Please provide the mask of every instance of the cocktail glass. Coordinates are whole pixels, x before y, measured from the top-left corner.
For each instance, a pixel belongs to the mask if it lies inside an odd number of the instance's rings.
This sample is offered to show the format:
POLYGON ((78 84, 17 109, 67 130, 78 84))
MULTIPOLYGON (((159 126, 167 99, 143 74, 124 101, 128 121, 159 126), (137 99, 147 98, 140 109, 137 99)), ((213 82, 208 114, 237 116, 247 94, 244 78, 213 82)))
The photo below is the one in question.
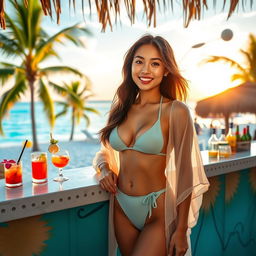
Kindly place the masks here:
POLYGON ((21 160, 18 164, 16 163, 9 163, 4 165, 5 181, 5 185, 8 187, 17 187, 22 185, 22 163, 21 160))
POLYGON ((64 167, 69 163, 70 158, 69 154, 67 150, 60 150, 56 153, 52 154, 52 162, 54 166, 59 168, 59 176, 54 178, 54 181, 59 182, 63 182, 68 180, 70 178, 64 177, 62 172, 64 167))
POLYGON ((32 179, 33 183, 38 183, 38 184, 47 182, 47 153, 45 152, 33 152, 32 154, 31 152, 31 156, 32 174, 32 179))

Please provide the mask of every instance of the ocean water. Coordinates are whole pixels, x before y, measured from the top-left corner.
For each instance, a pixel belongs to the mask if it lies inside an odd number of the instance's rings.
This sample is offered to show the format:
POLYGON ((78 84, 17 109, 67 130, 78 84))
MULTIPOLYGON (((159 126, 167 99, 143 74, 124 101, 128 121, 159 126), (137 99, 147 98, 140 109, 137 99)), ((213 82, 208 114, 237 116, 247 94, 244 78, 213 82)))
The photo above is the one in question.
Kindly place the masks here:
MULTIPOLYGON (((4 118, 3 125, 5 136, 0 136, 0 148, 16 145, 17 146, 21 146, 25 139, 32 140, 31 122, 30 115, 30 103, 26 102, 16 103, 10 111, 8 115, 4 118)), ((106 123, 108 113, 111 105, 111 101, 88 101, 87 106, 97 109, 100 113, 100 116, 93 113, 87 113, 91 121, 90 127, 86 127, 85 120, 81 120, 80 124, 75 127, 74 141, 82 141, 86 139, 86 135, 82 131, 86 128, 91 134, 95 135, 106 123)), ((50 138, 50 132, 51 130, 45 113, 44 112, 42 102, 36 102, 35 106, 36 118, 37 137, 39 143, 48 143, 50 138)), ((71 111, 67 115, 57 119, 53 131, 54 137, 61 142, 69 141, 69 139, 71 128, 71 111)), ((213 119, 209 118, 205 119, 198 117, 197 120, 202 128, 202 132, 199 136, 199 141, 201 141, 203 146, 201 149, 205 149, 210 134, 209 127, 211 122, 213 122, 214 126, 218 128, 217 132, 219 136, 221 130, 224 126, 224 119, 213 119)), ((250 125, 252 136, 256 128, 255 124, 256 122, 256 116, 251 114, 235 114, 233 118, 234 123, 240 125, 240 132, 245 125, 250 125)), ((196 103, 191 100, 188 104, 191 111, 192 116, 195 116, 194 110, 196 103)), ((60 112, 61 108, 60 106, 55 106, 55 111, 56 113, 60 112)))
MULTIPOLYGON (((3 124, 3 128, 5 135, 0 137, 0 147, 4 147, 8 146, 19 145, 27 139, 32 141, 32 134, 30 112, 30 103, 26 102, 22 102, 15 104, 8 114, 4 119, 3 124)), ((106 122, 108 112, 110 108, 111 101, 90 101, 87 103, 87 107, 91 107, 96 109, 100 112, 100 116, 89 112, 87 113, 91 121, 90 127, 86 127, 85 120, 81 120, 80 124, 76 126, 74 136, 74 140, 84 140, 86 137, 81 130, 87 129, 90 133, 95 134, 103 127, 106 122)), ((36 124, 37 138, 39 143, 45 143, 49 142, 51 129, 45 113, 41 102, 36 102, 35 106, 36 120, 36 124)), ((71 128, 71 111, 67 115, 56 119, 55 125, 53 131, 54 137, 60 141, 68 141, 70 136, 71 128)), ((62 108, 59 106, 55 106, 56 113, 60 112, 62 108)))

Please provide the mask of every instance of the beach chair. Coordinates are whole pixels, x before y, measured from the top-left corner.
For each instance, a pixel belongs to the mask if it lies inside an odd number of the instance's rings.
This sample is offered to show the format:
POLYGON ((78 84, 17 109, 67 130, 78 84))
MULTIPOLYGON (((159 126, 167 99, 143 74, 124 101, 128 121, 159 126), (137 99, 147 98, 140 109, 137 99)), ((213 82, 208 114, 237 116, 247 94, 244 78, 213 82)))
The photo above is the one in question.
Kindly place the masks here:
POLYGON ((86 141, 92 142, 99 143, 99 137, 98 139, 97 135, 93 135, 87 130, 85 129, 80 131, 86 135, 86 141))

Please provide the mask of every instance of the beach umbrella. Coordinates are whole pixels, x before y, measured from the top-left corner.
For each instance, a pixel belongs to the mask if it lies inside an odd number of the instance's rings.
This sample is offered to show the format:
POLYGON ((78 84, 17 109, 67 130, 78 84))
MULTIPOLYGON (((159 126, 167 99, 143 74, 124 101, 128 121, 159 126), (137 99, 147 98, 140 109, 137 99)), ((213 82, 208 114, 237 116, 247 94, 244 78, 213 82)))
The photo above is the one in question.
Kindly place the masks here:
MULTIPOLYGON (((84 14, 85 2, 89 7, 92 13, 92 8, 96 8, 97 13, 99 22, 102 24, 102 29, 104 32, 108 24, 112 28, 113 21, 119 19, 123 8, 125 10, 130 20, 132 25, 134 23, 136 15, 141 11, 136 11, 136 1, 132 0, 81 0, 82 6, 82 11, 84 14)), ((147 0, 140 1, 144 6, 143 10, 146 21, 150 27, 152 21, 154 26, 156 26, 156 20, 157 12, 167 13, 171 8, 174 13, 174 0, 159 0, 157 1, 147 0)), ((182 0, 182 10, 183 14, 184 26, 187 27, 192 19, 200 20, 200 19, 203 14, 204 9, 208 9, 208 5, 207 0, 182 0)), ((53 16, 53 11, 55 11, 57 18, 57 24, 60 20, 61 6, 69 4, 69 9, 72 2, 74 10, 76 1, 47 0, 40 0, 45 15, 53 16)), ((236 9, 237 11, 240 3, 243 7, 247 4, 247 0, 236 0, 224 1, 218 0, 222 3, 223 11, 225 6, 229 1, 228 14, 228 19, 236 9)), ((2 28, 5 28, 4 5, 5 0, 0 0, 0 24, 2 28)), ((31 0, 15 0, 18 1, 23 1, 27 6, 31 0)), ((250 6, 252 9, 253 4, 252 0, 250 2, 250 6)), ((217 4, 215 3, 218 1, 214 1, 213 6, 215 8, 217 4)))
POLYGON ((230 88, 218 94, 199 101, 197 102, 196 106, 195 111, 197 115, 204 118, 211 117, 225 117, 226 132, 228 128, 229 118, 232 113, 252 113, 256 114, 256 82, 246 82, 236 87, 230 88))

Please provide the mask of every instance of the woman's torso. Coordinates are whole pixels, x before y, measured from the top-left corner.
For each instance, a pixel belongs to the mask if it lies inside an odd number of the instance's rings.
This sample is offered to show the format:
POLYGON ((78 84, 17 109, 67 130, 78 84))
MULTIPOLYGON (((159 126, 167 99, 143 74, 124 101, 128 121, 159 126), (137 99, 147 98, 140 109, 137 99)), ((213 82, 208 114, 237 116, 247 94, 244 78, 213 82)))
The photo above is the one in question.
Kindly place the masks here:
MULTIPOLYGON (((120 151, 120 168, 118 180, 118 188, 128 195, 142 195, 147 194, 153 191, 157 191, 165 187, 166 182, 164 173, 166 162, 166 157, 162 154, 166 154, 169 131, 169 117, 171 102, 167 99, 163 99, 162 107, 160 107, 161 103, 157 104, 149 104, 142 106, 134 104, 129 111, 126 120, 115 129, 119 140, 127 147, 135 147, 139 138, 144 137, 143 139, 150 141, 151 136, 157 136, 162 142, 158 154, 149 154, 131 149, 120 151), (153 126, 154 134, 150 133, 153 126), (159 120, 159 126, 155 123, 159 120)), ((156 141, 156 138, 152 138, 152 141, 156 141)), ((154 142, 159 146, 159 143, 154 142)))

